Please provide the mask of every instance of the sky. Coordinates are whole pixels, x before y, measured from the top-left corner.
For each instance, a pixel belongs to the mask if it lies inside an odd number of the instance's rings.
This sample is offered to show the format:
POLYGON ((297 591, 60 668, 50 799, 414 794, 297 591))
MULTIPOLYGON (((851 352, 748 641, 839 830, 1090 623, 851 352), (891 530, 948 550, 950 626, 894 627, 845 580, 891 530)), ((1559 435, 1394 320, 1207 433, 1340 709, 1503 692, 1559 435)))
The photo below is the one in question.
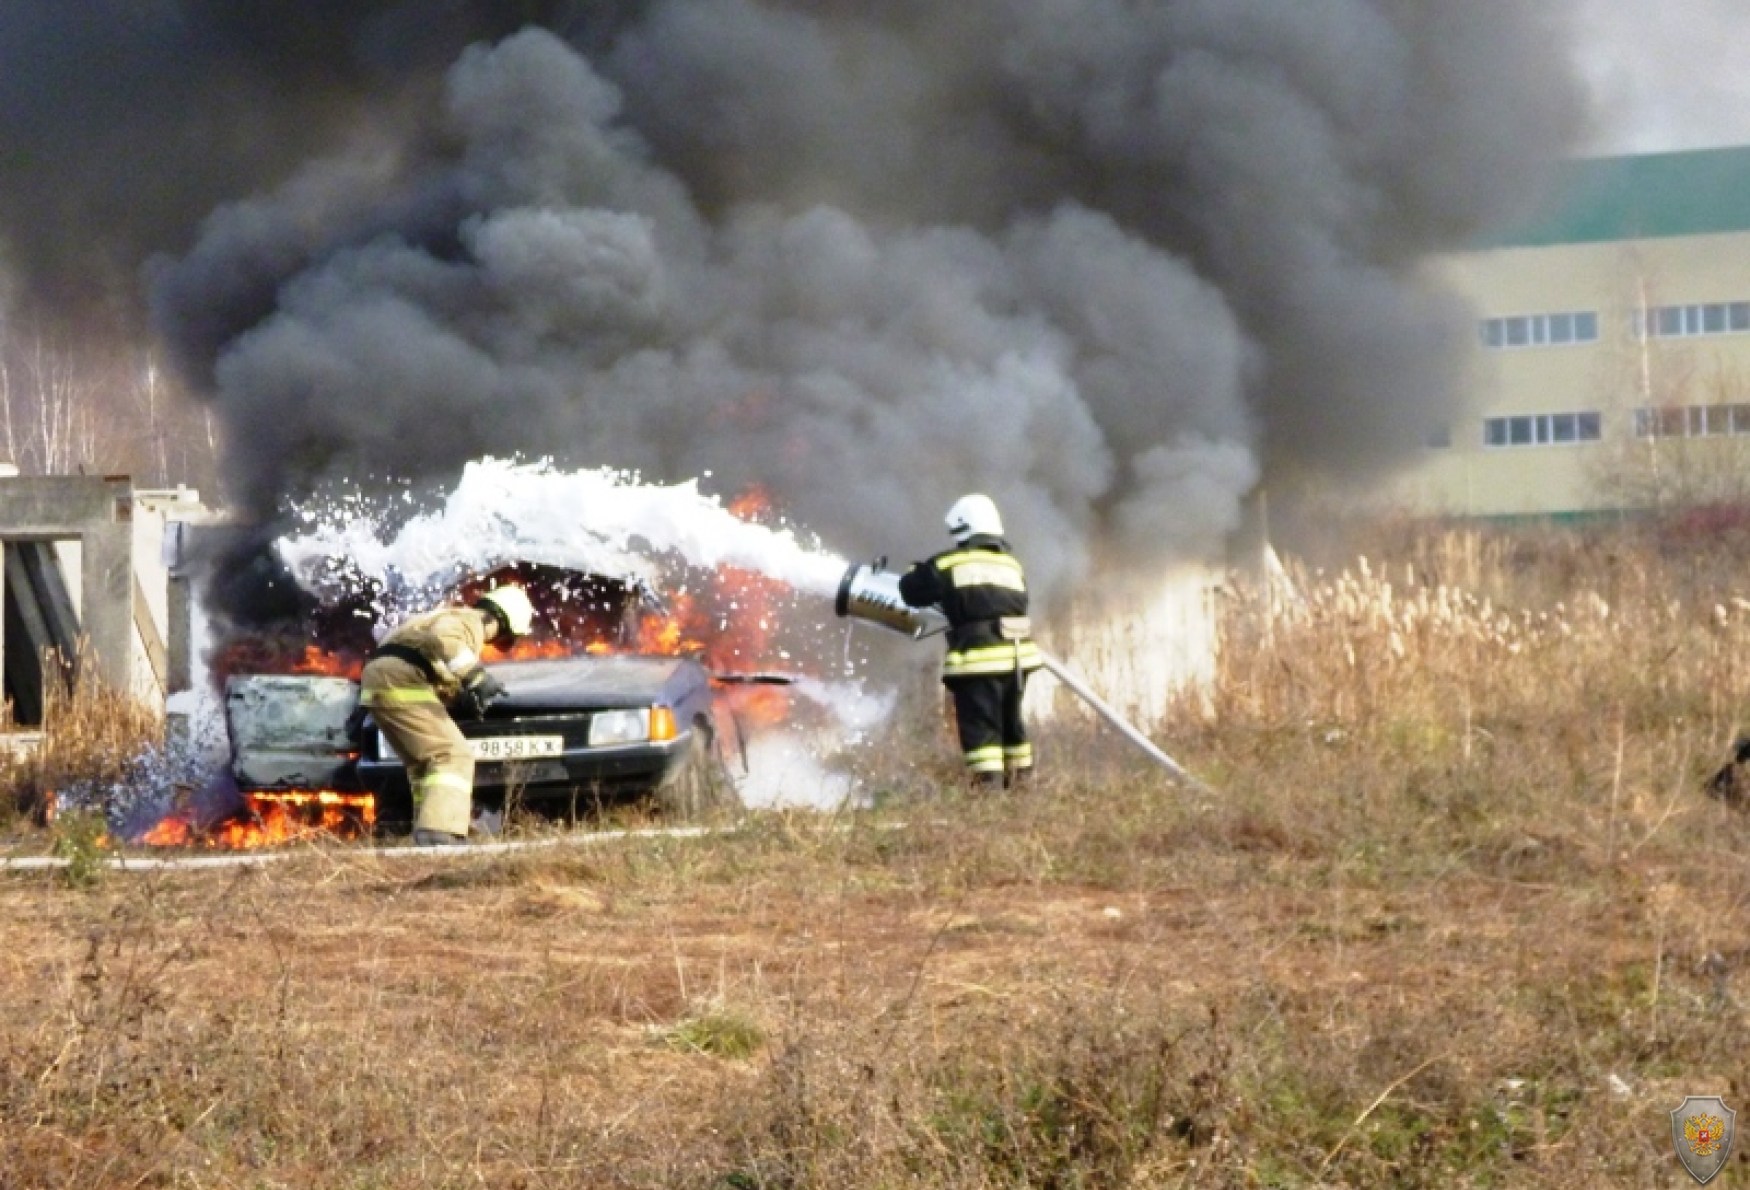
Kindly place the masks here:
POLYGON ((1592 89, 1598 116, 1588 152, 1599 154, 1645 153, 1750 143, 1750 15, 1750 7, 1741 0, 1582 0, 1577 60, 1592 89))

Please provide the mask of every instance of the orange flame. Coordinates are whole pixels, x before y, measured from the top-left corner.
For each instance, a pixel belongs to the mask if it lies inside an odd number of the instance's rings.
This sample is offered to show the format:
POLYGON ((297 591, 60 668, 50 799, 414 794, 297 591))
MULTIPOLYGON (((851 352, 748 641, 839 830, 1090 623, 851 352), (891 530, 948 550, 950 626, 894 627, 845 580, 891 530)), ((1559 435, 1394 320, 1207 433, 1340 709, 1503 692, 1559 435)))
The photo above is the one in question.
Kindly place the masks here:
POLYGON ((787 585, 756 572, 725 566, 718 568, 712 582, 713 601, 720 609, 717 630, 706 652, 712 667, 726 670, 742 670, 767 665, 773 656, 773 641, 781 620, 780 603, 791 593, 787 585))
MULTIPOLYGON (((569 641, 555 638, 543 639, 522 638, 516 641, 507 648, 495 644, 489 647, 495 648, 499 657, 512 660, 525 660, 573 656, 576 651, 569 641)), ((586 645, 584 652, 594 651, 594 645, 586 645)))
POLYGON ((729 503, 728 510, 740 520, 757 523, 769 515, 772 509, 772 503, 769 494, 762 485, 754 484, 729 503))
POLYGON ((308 645, 304 649, 301 657, 293 663, 292 672, 298 674, 344 677, 356 680, 362 672, 363 659, 341 653, 327 651, 316 645, 308 645))
POLYGON ((215 684, 222 689, 225 679, 237 674, 293 674, 341 677, 358 680, 364 664, 363 654, 349 649, 326 649, 319 645, 267 636, 253 636, 232 640, 213 656, 210 663, 215 684))
POLYGON ((791 718, 793 708, 791 696, 781 687, 754 685, 719 687, 715 697, 726 702, 736 716, 745 726, 772 726, 791 718))
POLYGON ((698 602, 690 593, 680 592, 670 597, 671 610, 664 616, 645 616, 639 624, 633 651, 647 654, 671 656, 700 651, 704 647, 699 638, 705 626, 701 621, 698 602))
POLYGON ((245 810, 208 828, 197 828, 186 811, 166 817, 140 840, 151 847, 201 847, 210 849, 241 850, 261 848, 318 837, 350 839, 368 836, 375 824, 375 805, 373 795, 322 790, 314 791, 255 791, 244 794, 245 810))

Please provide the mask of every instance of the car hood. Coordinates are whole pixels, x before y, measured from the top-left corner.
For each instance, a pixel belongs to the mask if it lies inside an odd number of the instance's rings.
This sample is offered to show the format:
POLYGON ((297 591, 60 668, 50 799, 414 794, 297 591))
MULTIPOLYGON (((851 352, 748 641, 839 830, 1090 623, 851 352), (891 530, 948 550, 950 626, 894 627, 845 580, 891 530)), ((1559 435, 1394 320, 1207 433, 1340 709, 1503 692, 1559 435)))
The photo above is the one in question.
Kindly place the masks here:
POLYGON ((690 690, 709 681, 698 663, 686 658, 627 655, 591 655, 575 657, 488 662, 488 670, 506 686, 506 694, 493 705, 494 717, 517 711, 585 709, 673 703, 690 690))

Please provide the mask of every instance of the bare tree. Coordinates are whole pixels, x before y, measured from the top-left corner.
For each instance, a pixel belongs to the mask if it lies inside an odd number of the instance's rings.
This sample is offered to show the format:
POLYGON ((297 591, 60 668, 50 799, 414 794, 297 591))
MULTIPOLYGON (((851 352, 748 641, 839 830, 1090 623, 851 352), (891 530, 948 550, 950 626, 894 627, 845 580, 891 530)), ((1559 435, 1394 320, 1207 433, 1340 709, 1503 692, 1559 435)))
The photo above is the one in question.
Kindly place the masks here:
POLYGON ((137 367, 132 370, 130 390, 133 407, 131 411, 140 423, 138 440, 140 461, 134 465, 134 474, 154 486, 164 486, 171 482, 170 440, 174 432, 161 374, 153 354, 149 350, 137 367))
POLYGON ((65 474, 96 465, 96 431, 91 408, 95 394, 78 367, 76 358, 52 345, 41 332, 34 334, 29 355, 35 414, 27 429, 25 453, 43 474, 65 474))
POLYGON ((1592 456, 1590 481, 1608 507, 1671 510, 1723 504, 1750 504, 1750 375, 1707 338, 1662 335, 1655 324, 1663 307, 1660 267, 1635 245, 1624 246, 1618 309, 1604 314, 1604 347, 1592 386, 1611 424, 1619 427, 1592 456))
POLYGON ((1617 418, 1627 431, 1612 438, 1597 456, 1592 481, 1620 506, 1670 511, 1706 505, 1750 504, 1750 376, 1728 361, 1700 356, 1693 351, 1649 352, 1634 392, 1635 402, 1619 401, 1617 418))
POLYGON ((152 353, 131 349, 110 352, 81 345, 76 349, 40 330, 21 333, 15 323, 0 322, 0 444, 9 459, 27 473, 64 474, 80 472, 129 473, 150 486, 209 482, 214 473, 217 441, 209 412, 171 384, 152 353))

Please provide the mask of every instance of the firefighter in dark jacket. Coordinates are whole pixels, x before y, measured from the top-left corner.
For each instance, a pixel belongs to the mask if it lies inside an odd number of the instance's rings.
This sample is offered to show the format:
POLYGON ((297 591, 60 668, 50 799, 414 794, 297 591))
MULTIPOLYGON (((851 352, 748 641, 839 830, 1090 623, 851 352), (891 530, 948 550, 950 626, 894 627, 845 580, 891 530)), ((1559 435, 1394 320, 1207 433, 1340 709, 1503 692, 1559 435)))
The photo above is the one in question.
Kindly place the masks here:
POLYGON ((1023 721, 1022 704, 1026 675, 1043 664, 1036 646, 1030 638, 1027 592, 1022 563, 1010 552, 996 504, 986 495, 970 494, 953 503, 944 521, 958 546, 915 565, 899 579, 900 595, 910 607, 940 606, 951 624, 941 678, 953 697, 960 741, 969 777, 982 785, 1012 784, 1032 774, 1034 759, 1023 721))
POLYGON ((425 846, 465 842, 471 819, 474 758, 467 741, 451 717, 450 705, 471 718, 483 718, 487 705, 504 693, 504 686, 483 666, 480 654, 487 641, 507 642, 530 631, 534 610, 524 589, 509 583, 485 592, 469 608, 442 608, 413 617, 390 631, 369 658, 361 678, 361 707, 370 711, 381 733, 406 766, 416 813, 414 841, 425 846))

